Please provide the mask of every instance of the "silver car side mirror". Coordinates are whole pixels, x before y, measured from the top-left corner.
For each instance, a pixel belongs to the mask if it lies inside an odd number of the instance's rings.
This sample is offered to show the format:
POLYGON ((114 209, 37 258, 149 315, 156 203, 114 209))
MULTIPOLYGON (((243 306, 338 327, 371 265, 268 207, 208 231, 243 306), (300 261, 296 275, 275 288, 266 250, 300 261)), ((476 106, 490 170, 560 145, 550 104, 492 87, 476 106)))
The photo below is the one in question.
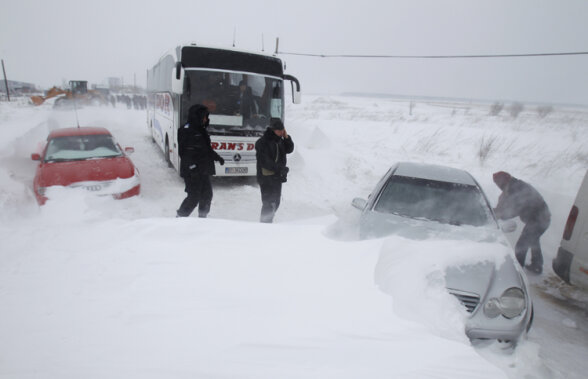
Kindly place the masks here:
POLYGON ((367 200, 366 200, 362 198, 354 198, 352 201, 352 206, 358 209, 363 211, 366 208, 367 204, 367 200))
POLYGON ((514 232, 517 228, 517 225, 515 221, 513 220, 508 220, 506 221, 500 221, 499 223, 501 230, 505 233, 510 233, 514 232))

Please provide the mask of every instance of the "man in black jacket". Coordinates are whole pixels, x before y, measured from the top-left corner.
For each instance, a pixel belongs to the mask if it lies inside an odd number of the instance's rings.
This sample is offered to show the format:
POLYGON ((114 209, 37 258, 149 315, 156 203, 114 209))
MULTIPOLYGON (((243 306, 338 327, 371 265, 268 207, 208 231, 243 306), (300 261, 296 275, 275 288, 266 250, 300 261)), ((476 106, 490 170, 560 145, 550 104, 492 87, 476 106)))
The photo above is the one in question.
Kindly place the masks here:
POLYGON ((286 155, 290 153, 294 150, 294 144, 291 137, 287 133, 281 120, 272 118, 270 127, 266 129, 264 134, 255 144, 257 163, 257 180, 260 186, 262 202, 261 216, 260 221, 264 223, 272 223, 275 214, 280 204, 282 183, 286 182, 288 170, 286 155))
POLYGON ((205 218, 209 212, 213 194, 211 182, 211 176, 215 174, 215 168, 214 161, 219 161, 222 166, 225 160, 211 148, 211 140, 206 128, 209 124, 209 111, 204 105, 196 104, 189 109, 187 124, 179 129, 178 136, 179 155, 181 159, 180 168, 180 175, 184 178, 187 195, 177 211, 177 217, 188 217, 197 206, 199 206, 198 213, 200 217, 205 218))
POLYGON ((534 273, 538 274, 542 273, 543 259, 540 243, 540 237, 547 229, 550 223, 550 219, 551 215, 547 205, 542 197, 532 186, 525 182, 513 177, 509 174, 501 171, 494 174, 493 179, 502 192, 499 198, 497 206, 494 210, 496 215, 500 219, 510 219, 518 216, 525 225, 523 230, 515 246, 515 254, 521 266, 534 273), (531 265, 525 266, 526 253, 529 248, 531 249, 531 265))
POLYGON ((244 80, 241 80, 239 84, 239 98, 238 103, 239 109, 238 113, 242 115, 244 121, 250 119, 255 112, 256 114, 253 100, 252 89, 247 84, 244 80))

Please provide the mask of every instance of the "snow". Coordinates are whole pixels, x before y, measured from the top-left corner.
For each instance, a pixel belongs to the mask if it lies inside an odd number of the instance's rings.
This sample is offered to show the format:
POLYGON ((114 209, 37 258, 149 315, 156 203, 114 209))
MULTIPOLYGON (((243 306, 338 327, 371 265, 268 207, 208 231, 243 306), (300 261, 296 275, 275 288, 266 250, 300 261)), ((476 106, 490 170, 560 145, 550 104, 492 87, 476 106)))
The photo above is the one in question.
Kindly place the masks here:
MULTIPOLYGON (((76 118, 72 111, 54 110, 49 106, 31 107, 24 102, 0 103, 0 302, 0 378, 376 378, 391 377, 414 378, 582 378, 588 367, 588 328, 586 303, 571 300, 550 267, 572 202, 588 165, 588 110, 559 107, 543 118, 531 104, 515 118, 506 109, 497 116, 489 115, 490 104, 464 104, 378 97, 307 96, 301 105, 287 107, 286 126, 295 143, 295 152, 289 156, 290 173, 274 225, 258 224, 261 205, 259 190, 251 179, 218 178, 213 181, 214 197, 209 219, 175 219, 175 211, 184 197, 182 179, 168 166, 147 132, 145 112, 118 108, 85 108, 78 111, 81 125, 108 127, 121 145, 135 147, 131 157, 141 173, 142 196, 119 201, 89 196, 82 191, 58 191, 59 197, 38 208, 30 189, 36 164, 29 156, 52 128, 75 126, 76 118), (498 345, 474 349, 463 333, 465 316, 457 301, 444 290, 441 268, 454 263, 470 246, 463 241, 418 241, 419 252, 410 254, 418 243, 398 236, 360 242, 353 224, 359 214, 350 204, 354 197, 365 197, 396 160, 443 164, 471 171, 495 205, 499 191, 492 181, 492 173, 501 169, 534 185, 543 194, 553 214, 552 225, 542 239, 546 265, 544 276, 529 277, 535 308, 535 322, 527 339, 512 352, 502 351, 498 345), (393 267, 383 286, 376 283, 377 266, 393 267), (440 245, 453 253, 440 257, 436 250, 440 245)), ((521 229, 507 236, 514 243, 521 229)))

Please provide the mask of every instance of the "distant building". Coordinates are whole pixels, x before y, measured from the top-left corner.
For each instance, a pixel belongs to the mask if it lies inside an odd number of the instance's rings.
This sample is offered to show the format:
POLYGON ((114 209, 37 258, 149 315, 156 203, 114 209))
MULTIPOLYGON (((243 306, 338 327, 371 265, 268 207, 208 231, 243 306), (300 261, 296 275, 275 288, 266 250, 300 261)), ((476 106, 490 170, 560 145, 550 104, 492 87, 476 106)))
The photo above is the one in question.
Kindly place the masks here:
MULTIPOLYGON (((18 95, 19 94, 26 94, 36 92, 36 87, 34 84, 30 83, 16 81, 8 80, 8 86, 11 95, 14 94, 18 95)), ((0 92, 6 94, 6 86, 4 80, 0 80, 0 92)))
POLYGON ((121 78, 113 77, 109 77, 108 79, 107 77, 108 87, 111 90, 116 90, 120 89, 123 85, 122 79, 121 78))

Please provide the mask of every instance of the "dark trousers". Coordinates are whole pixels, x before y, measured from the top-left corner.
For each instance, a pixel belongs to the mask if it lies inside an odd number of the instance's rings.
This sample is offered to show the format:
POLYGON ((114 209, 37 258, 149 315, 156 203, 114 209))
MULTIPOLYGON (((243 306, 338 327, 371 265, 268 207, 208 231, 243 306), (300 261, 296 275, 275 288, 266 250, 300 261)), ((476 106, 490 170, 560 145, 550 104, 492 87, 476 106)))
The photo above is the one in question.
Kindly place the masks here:
POLYGON ((268 176, 257 179, 260 186, 261 193, 262 207, 261 211, 260 222, 265 223, 272 223, 276 212, 280 204, 282 186, 282 182, 279 178, 272 176, 268 176))
POLYGON ((543 267, 543 258, 540 243, 540 237, 547 229, 550 223, 550 218, 545 218, 542 220, 530 222, 526 224, 515 246, 515 255, 521 266, 524 266, 527 252, 530 248, 531 251, 531 265, 539 267, 543 267))
POLYGON ((177 217, 188 217, 198 205, 198 213, 199 217, 206 217, 210 210, 211 202, 213 195, 211 180, 211 175, 198 173, 195 169, 184 175, 185 187, 185 192, 187 192, 187 197, 185 198, 177 211, 177 217))

